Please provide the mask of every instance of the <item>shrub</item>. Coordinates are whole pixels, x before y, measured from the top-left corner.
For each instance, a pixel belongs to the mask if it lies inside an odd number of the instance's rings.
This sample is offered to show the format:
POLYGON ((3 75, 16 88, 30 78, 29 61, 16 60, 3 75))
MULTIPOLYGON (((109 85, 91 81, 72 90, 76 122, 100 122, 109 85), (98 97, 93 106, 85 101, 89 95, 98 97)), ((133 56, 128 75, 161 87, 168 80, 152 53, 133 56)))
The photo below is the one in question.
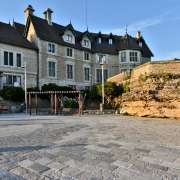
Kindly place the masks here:
POLYGON ((146 82, 147 78, 148 78, 146 74, 141 74, 139 77, 139 81, 142 82, 146 82))
POLYGON ((130 82, 126 82, 123 86, 123 92, 125 93, 130 92, 130 86, 129 88, 130 82))
POLYGON ((97 100, 100 101, 101 97, 98 93, 98 90, 96 85, 95 85, 90 88, 92 89, 86 90, 84 92, 84 94, 86 94, 87 99, 97 100))
MULTIPOLYGON (((123 92, 123 88, 122 86, 118 86, 114 83, 110 82, 105 82, 104 88, 105 94, 105 99, 107 104, 110 105, 111 105, 112 101, 112 99, 116 97, 121 96, 123 92)), ((92 86, 90 90, 86 90, 85 93, 88 100, 91 100, 95 102, 99 102, 100 104, 102 97, 102 86, 101 84, 97 84, 97 85, 92 86)))
POLYGON ((38 92, 39 90, 39 88, 37 87, 30 87, 32 88, 27 88, 27 91, 30 92, 38 92))
POLYGON ((42 91, 71 91, 74 90, 70 87, 64 86, 59 86, 55 84, 51 83, 50 84, 46 84, 42 86, 42 91))
POLYGON ((0 96, 4 98, 2 99, 9 100, 15 102, 23 102, 24 100, 24 95, 25 97, 24 90, 20 87, 4 87, 6 88, 2 88, 4 89, 0 91, 0 96))
POLYGON ((77 103, 76 99, 65 97, 64 99, 64 103, 63 103, 65 108, 77 108, 78 107, 78 103, 77 103))

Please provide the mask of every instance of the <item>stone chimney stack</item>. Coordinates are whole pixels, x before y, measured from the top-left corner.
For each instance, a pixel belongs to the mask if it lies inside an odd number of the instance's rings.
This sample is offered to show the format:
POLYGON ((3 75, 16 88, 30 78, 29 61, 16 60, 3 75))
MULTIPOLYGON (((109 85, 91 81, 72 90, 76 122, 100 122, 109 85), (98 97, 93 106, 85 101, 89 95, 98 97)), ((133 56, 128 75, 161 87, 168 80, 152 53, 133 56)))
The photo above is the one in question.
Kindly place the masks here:
POLYGON ((27 18, 30 16, 28 15, 33 15, 34 10, 35 11, 31 5, 27 5, 29 6, 24 10, 25 18, 25 25, 27 21, 27 18))
POLYGON ((49 7, 44 13, 46 21, 47 21, 49 25, 52 25, 52 14, 53 12, 49 7))
POLYGON ((136 34, 136 39, 140 39, 141 37, 141 32, 139 30, 136 34))

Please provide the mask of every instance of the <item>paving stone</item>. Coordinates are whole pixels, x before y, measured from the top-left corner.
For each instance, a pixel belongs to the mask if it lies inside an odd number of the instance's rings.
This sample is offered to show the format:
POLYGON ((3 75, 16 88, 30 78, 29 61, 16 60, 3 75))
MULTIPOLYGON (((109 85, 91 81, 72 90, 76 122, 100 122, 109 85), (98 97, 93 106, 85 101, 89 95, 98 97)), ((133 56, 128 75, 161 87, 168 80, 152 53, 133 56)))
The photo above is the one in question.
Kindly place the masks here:
POLYGON ((45 166, 51 162, 52 162, 52 159, 50 159, 46 157, 43 158, 39 159, 38 159, 34 162, 36 162, 40 164, 45 166))
POLYGON ((57 162, 53 162, 47 165, 50 169, 57 170, 61 170, 65 168, 66 166, 67 168, 67 165, 57 162))
POLYGON ((113 162, 112 165, 119 167, 125 168, 129 168, 133 165, 131 163, 117 160, 118 161, 113 162))
POLYGON ((73 180, 89 180, 93 179, 104 180, 160 180, 164 179, 175 180, 180 179, 180 170, 179 166, 180 162, 180 122, 171 120, 167 120, 151 119, 132 117, 101 115, 103 116, 88 116, 50 117, 52 116, 45 117, 37 116, 35 120, 31 119, 24 121, 23 119, 14 121, 0 121, 0 128, 4 130, 0 132, 0 169, 6 172, 3 176, 3 180, 11 176, 19 178, 23 178, 29 180, 73 180), (34 127, 30 131, 24 132, 28 128, 27 124, 32 125, 28 127, 34 127), (8 129, 11 129, 11 134, 7 136, 8 129))
POLYGON ((18 161, 18 165, 22 167, 27 168, 33 165, 34 162, 27 159, 19 162, 18 161))
POLYGON ((28 168, 33 169, 31 170, 35 171, 41 174, 41 173, 50 169, 51 168, 49 168, 46 166, 40 165, 42 164, 35 163, 28 168))

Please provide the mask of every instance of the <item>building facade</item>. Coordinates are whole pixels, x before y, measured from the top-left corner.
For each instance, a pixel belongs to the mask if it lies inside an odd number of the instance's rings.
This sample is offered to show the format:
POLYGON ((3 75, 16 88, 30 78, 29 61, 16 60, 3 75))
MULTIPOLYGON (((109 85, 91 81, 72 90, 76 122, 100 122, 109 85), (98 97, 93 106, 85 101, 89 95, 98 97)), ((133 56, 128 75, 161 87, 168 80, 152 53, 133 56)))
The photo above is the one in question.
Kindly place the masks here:
POLYGON ((97 83, 101 83, 102 79, 102 75, 101 64, 104 63, 104 76, 105 80, 109 77, 124 71, 131 71, 136 66, 145 62, 150 61, 153 55, 139 31, 136 35, 136 37, 132 37, 127 33, 123 36, 119 36, 111 34, 93 33, 88 31, 82 32, 75 30, 71 23, 66 26, 59 25, 53 22, 52 17, 53 11, 48 8, 44 13, 44 18, 41 18, 34 15, 34 10, 30 4, 25 10, 25 25, 14 22, 12 27, 24 38, 32 45, 30 46, 37 48, 37 51, 30 49, 28 53, 24 52, 25 57, 31 51, 35 53, 31 58, 35 58, 37 60, 28 60, 32 62, 27 67, 31 69, 33 73, 36 68, 37 77, 36 75, 37 86, 41 87, 45 84, 52 83, 62 86, 70 86, 76 89, 82 89, 87 88, 97 83), (35 56, 36 52, 38 56, 35 56))
POLYGON ((24 87, 25 69, 25 65, 26 63, 26 67, 27 77, 28 87, 32 87, 37 86, 37 48, 30 43, 9 24, 4 23, 0 22, 0 88, 2 88, 5 86, 15 86, 20 87, 18 86, 24 87))

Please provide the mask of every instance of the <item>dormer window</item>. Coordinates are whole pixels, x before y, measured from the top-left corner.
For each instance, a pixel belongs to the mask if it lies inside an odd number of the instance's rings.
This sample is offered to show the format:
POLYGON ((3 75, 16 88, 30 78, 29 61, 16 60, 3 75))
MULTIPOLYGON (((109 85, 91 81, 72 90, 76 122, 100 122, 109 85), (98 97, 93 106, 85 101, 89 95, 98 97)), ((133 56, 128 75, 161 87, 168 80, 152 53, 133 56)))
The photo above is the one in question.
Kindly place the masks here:
POLYGON ((139 42, 139 47, 142 47, 143 46, 142 42, 139 42))
POLYGON ((99 37, 98 39, 98 43, 101 44, 102 43, 102 39, 99 37))
POLYGON ((113 44, 113 40, 111 39, 109 39, 109 45, 112 45, 113 44))
POLYGON ((75 44, 75 37, 72 32, 68 30, 67 32, 66 30, 63 36, 63 40, 68 43, 75 44))
POLYGON ((89 41, 86 39, 84 39, 83 43, 85 47, 89 47, 89 41))
POLYGON ((88 37, 83 37, 82 41, 81 42, 82 47, 84 47, 90 49, 91 49, 91 42, 88 37))
POLYGON ((66 41, 68 42, 72 42, 73 38, 71 34, 67 34, 66 37, 66 41))

